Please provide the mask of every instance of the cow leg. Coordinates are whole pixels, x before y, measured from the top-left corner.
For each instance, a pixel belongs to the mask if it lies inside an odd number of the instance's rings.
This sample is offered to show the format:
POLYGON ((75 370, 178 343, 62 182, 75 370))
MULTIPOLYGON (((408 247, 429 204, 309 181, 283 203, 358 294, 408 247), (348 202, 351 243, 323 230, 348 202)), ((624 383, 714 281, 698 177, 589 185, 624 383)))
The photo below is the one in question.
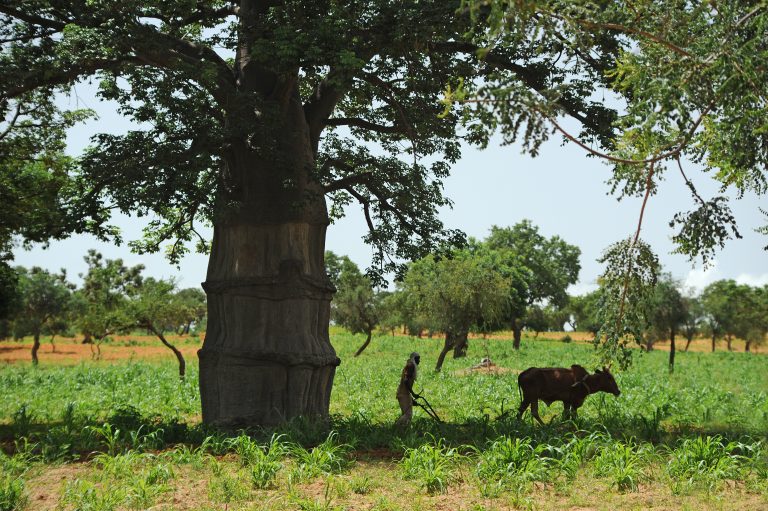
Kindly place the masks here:
POLYGON ((523 399, 519 408, 518 415, 517 414, 518 419, 521 419, 523 414, 526 409, 530 404, 530 401, 529 401, 524 398, 523 399))
POLYGON ((533 417, 543 426, 545 425, 543 421, 540 417, 538 413, 538 400, 536 400, 531 403, 531 412, 533 417))

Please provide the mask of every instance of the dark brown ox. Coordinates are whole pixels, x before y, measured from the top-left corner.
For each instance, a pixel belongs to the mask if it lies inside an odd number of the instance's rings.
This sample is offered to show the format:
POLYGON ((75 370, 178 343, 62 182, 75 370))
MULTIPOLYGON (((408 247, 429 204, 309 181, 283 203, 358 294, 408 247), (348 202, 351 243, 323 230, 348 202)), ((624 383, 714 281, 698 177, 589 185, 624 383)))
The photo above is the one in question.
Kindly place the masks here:
POLYGON ((521 418, 527 407, 531 406, 531 414, 540 424, 544 424, 538 413, 538 401, 542 400, 548 405, 555 401, 562 401, 564 405, 563 418, 576 417, 577 409, 581 406, 588 395, 601 391, 611 393, 616 396, 620 396, 620 391, 612 374, 605 367, 601 370, 597 370, 594 374, 589 374, 581 365, 572 365, 570 369, 566 368, 544 368, 530 367, 518 375, 518 385, 522 400, 517 417, 521 418))

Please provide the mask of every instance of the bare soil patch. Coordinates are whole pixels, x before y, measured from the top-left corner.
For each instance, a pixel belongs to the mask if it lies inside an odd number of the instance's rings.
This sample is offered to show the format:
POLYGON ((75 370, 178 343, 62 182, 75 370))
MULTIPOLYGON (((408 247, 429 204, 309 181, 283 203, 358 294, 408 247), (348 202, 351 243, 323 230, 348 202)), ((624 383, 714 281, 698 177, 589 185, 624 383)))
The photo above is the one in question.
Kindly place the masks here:
MULTIPOLYGON (((41 340, 41 346, 38 355, 41 364, 71 365, 92 361, 98 362, 137 359, 164 359, 175 360, 173 353, 155 338, 150 336, 132 335, 113 336, 111 341, 102 343, 100 347, 101 354, 97 359, 94 354, 97 350, 95 346, 90 344, 81 344, 80 339, 74 338, 55 339, 55 350, 47 339, 41 340)), ((21 342, 11 341, 0 342, 0 362, 5 364, 31 362, 32 341, 25 340, 21 342)), ((190 337, 169 336, 168 340, 182 352, 185 358, 193 357, 202 345, 202 338, 195 339, 190 337)))

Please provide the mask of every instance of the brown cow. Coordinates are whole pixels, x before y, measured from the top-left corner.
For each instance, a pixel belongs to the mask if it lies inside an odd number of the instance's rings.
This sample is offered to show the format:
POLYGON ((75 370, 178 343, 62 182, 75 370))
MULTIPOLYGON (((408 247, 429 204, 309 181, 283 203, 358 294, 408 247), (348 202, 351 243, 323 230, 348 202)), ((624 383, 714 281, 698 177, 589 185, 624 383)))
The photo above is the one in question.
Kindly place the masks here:
POLYGON ((612 374, 605 367, 590 375, 581 365, 572 365, 570 369, 566 368, 542 368, 530 367, 518 375, 518 385, 522 400, 517 417, 521 418, 526 408, 530 405, 532 415, 540 424, 544 424, 538 413, 538 400, 542 400, 548 405, 555 401, 562 401, 564 405, 563 418, 570 416, 576 417, 577 409, 581 406, 588 395, 600 391, 611 393, 616 396, 620 396, 620 391, 612 374))

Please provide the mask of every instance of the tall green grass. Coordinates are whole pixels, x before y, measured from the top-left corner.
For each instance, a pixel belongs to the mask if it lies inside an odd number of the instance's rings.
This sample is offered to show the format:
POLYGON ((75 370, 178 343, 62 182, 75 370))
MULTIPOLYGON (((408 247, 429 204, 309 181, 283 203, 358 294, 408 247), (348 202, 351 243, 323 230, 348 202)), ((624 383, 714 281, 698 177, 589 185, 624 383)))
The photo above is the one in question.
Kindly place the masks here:
MULTIPOLYGON (((178 467, 210 472, 210 501, 224 505, 249 499, 255 492, 351 471, 355 459, 374 449, 384 449, 398 459, 399 475, 429 493, 440 493, 459 480, 473 484, 488 498, 504 492, 521 496, 535 484, 569 484, 581 474, 590 474, 621 492, 636 491, 643 482, 663 481, 676 493, 717 490, 724 480, 737 480, 761 491, 768 487, 768 377, 766 356, 737 353, 678 353, 675 375, 667 373, 665 352, 638 353, 631 370, 615 374, 622 393, 619 398, 604 394, 589 396, 575 421, 561 420, 562 404, 539 405, 546 426, 535 425, 528 415, 517 421, 517 372, 531 366, 593 366, 593 350, 584 344, 524 340, 520 351, 513 350, 509 341, 471 341, 469 358, 447 361, 441 374, 431 370, 443 341, 434 339, 378 337, 361 357, 351 357, 361 338, 341 333, 332 339, 343 362, 336 373, 329 423, 312 423, 300 418, 274 431, 218 432, 201 424, 196 361, 191 361, 186 381, 179 381, 174 363, 130 361, 112 364, 97 362, 68 367, 16 365, 0 368, 0 511, 23 509, 27 501, 26 483, 30 467, 86 459, 102 475, 71 482, 63 490, 61 503, 79 509, 144 508, 159 500, 173 482, 178 467), (392 427, 399 413, 395 393, 403 364, 413 350, 420 352, 422 362, 415 390, 426 397, 445 422, 438 424, 417 408, 412 426, 404 431, 392 427), (508 372, 465 371, 487 353, 508 372), (115 484, 118 490, 104 493, 104 484, 115 484), (221 458, 236 460, 236 468, 221 458)), ((355 494, 366 495, 374 485, 365 477, 356 477, 350 485, 355 494)), ((302 501, 304 505, 330 505, 330 501, 302 501)))

